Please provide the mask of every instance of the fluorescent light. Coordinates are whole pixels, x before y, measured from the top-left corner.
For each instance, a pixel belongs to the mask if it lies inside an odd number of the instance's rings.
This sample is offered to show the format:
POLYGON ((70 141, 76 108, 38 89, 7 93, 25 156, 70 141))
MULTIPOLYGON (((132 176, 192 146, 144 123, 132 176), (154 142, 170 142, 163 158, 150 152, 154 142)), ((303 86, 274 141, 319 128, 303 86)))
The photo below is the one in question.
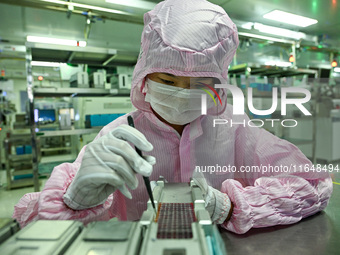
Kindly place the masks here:
POLYGON ((27 41, 30 42, 42 43, 53 44, 71 46, 77 46, 84 47, 86 46, 86 42, 84 41, 71 40, 65 39, 51 38, 47 37, 31 36, 27 36, 27 41))
POLYGON ((336 72, 340 73, 340 67, 336 67, 335 69, 334 67, 334 72, 336 72))
POLYGON ((264 25, 260 23, 254 23, 254 29, 259 30, 260 32, 272 34, 286 37, 291 38, 297 39, 305 38, 305 34, 301 32, 297 32, 290 30, 276 27, 264 25))
POLYGON ((59 66, 65 63, 52 62, 36 61, 31 61, 31 65, 33 66, 37 66, 52 67, 61 67, 59 66))
POLYGON ((79 47, 86 47, 87 44, 86 41, 78 41, 79 43, 79 47))
POLYGON ((290 67, 293 65, 289 62, 275 61, 268 61, 264 63, 266 64, 265 65, 275 66, 284 67, 290 67))
POLYGON ((252 22, 248 22, 241 25, 241 27, 245 29, 251 30, 253 27, 254 23, 252 22))
POLYGON ((45 73, 43 73, 35 72, 31 73, 34 75, 32 76, 40 76, 47 77, 51 75, 48 73, 43 72, 45 73))
POLYGON ((278 10, 275 10, 271 12, 264 15, 263 16, 264 18, 273 20, 289 24, 295 25, 301 27, 306 27, 317 23, 318 22, 317 20, 290 13, 278 10))
POLYGON ((154 8, 156 4, 155 3, 151 3, 147 1, 137 0, 106 0, 106 2, 114 4, 126 6, 138 8, 143 9, 150 10, 154 8))
POLYGON ((46 2, 62 5, 60 6, 64 6, 67 5, 68 7, 70 6, 82 8, 87 9, 94 11, 100 11, 105 12, 118 14, 129 15, 131 16, 133 14, 129 14, 131 13, 116 10, 97 6, 83 4, 71 2, 67 2, 59 0, 41 0, 39 1, 46 2))
POLYGON ((239 32, 238 35, 241 36, 255 38, 259 39, 264 40, 275 42, 277 42, 289 44, 293 44, 295 42, 293 41, 292 41, 284 39, 277 38, 266 36, 260 35, 249 33, 243 32, 239 32))
POLYGON ((293 31, 292 30, 280 28, 272 26, 264 25, 260 23, 256 23, 248 22, 243 24, 242 23, 241 27, 248 30, 255 29, 262 33, 264 33, 276 35, 283 37, 296 39, 298 40, 302 38, 305 39, 307 39, 307 35, 305 33, 293 31))

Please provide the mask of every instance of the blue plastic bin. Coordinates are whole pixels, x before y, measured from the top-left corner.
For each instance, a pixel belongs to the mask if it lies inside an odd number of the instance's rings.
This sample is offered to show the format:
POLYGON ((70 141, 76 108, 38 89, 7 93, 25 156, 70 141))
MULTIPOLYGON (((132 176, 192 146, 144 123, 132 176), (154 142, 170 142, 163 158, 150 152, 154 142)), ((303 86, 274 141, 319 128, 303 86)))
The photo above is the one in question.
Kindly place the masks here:
POLYGON ((16 146, 16 154, 19 155, 23 155, 24 153, 24 146, 16 146))

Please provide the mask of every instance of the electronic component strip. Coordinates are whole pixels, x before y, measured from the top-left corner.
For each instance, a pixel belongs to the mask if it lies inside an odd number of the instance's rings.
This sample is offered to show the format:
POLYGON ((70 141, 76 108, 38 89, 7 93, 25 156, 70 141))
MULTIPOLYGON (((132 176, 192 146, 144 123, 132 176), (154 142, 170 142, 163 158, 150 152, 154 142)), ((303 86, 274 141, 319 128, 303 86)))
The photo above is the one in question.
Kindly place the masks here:
POLYGON ((188 239, 193 237, 192 228, 192 223, 196 221, 195 218, 193 204, 191 203, 160 203, 158 215, 158 222, 157 239, 188 239))

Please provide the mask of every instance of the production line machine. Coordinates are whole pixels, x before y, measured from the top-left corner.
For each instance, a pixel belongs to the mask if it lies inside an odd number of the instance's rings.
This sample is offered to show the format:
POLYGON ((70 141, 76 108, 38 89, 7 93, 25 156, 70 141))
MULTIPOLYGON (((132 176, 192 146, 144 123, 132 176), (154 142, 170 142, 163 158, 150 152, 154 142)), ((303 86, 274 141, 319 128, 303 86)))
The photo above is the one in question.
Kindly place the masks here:
POLYGON ((148 201, 147 209, 139 221, 118 221, 114 219, 107 221, 101 221, 93 222, 84 227, 82 223, 77 221, 54 221, 40 220, 30 224, 5 241, 0 247, 1 254, 6 255, 32 254, 37 255, 75 254, 84 255, 172 255, 222 255, 226 254, 224 243, 215 224, 212 224, 209 214, 205 209, 204 202, 200 188, 193 183, 166 183, 160 179, 153 191, 157 212, 156 216, 150 201, 148 201))

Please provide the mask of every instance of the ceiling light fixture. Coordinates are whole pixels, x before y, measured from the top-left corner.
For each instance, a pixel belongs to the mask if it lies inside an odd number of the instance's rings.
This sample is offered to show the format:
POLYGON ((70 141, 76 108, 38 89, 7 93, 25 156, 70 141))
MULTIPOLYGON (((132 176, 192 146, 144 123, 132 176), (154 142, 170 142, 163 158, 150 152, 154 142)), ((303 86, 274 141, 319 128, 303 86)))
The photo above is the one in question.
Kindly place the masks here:
POLYGON ((86 45, 86 41, 81 41, 64 39, 52 38, 47 37, 31 36, 27 36, 27 41, 30 42, 42 43, 53 44, 70 46, 74 46, 85 47, 86 45))
POLYGON ((296 32, 291 30, 280 28, 277 27, 264 25, 260 23, 254 23, 254 29, 261 31, 259 32, 266 33, 281 36, 295 39, 300 40, 298 39, 303 39, 305 38, 305 34, 300 32, 296 32))
POLYGON ((248 22, 241 25, 241 27, 245 29, 251 30, 253 28, 254 24, 253 22, 248 22))
POLYGON ((60 67, 60 65, 64 65, 65 63, 52 62, 38 61, 31 61, 31 65, 34 66, 50 67, 60 67))
POLYGON ((57 0, 41 0, 39 1, 46 2, 57 4, 64 6, 67 5, 68 7, 71 6, 85 9, 89 9, 93 11, 98 11, 112 13, 116 14, 131 15, 130 13, 112 9, 108 8, 105 8, 97 6, 90 5, 77 3, 72 2, 68 2, 57 0))
POLYGON ((126 6, 138 8, 143 9, 150 10, 154 8, 156 4, 147 1, 137 0, 106 0, 106 2, 114 4, 126 6))
POLYGON ((271 42, 276 42, 288 44, 293 44, 294 42, 294 41, 283 39, 277 38, 266 36, 254 34, 253 33, 239 32, 238 35, 241 36, 247 37, 254 38, 262 40, 265 40, 271 42))
POLYGON ((301 27, 306 27, 317 23, 318 22, 317 20, 294 14, 278 10, 274 10, 274 11, 268 13, 262 16, 265 18, 289 24, 294 25, 301 27))

